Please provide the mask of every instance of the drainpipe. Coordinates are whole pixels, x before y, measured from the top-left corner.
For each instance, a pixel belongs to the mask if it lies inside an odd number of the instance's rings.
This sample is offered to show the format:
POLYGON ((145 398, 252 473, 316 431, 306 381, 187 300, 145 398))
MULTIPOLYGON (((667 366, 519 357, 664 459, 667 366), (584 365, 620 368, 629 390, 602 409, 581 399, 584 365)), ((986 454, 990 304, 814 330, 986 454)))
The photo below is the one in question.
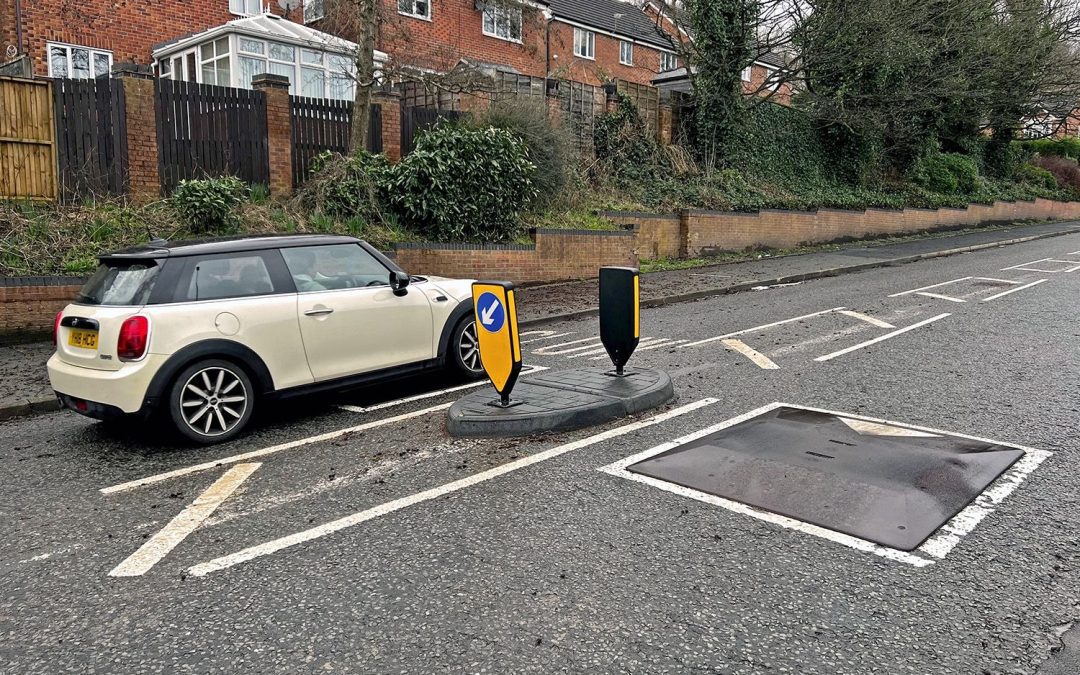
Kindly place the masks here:
POLYGON ((16 33, 16 48, 20 54, 23 48, 22 39, 23 41, 22 30, 22 4, 21 0, 15 0, 15 11, 16 33))
POLYGON ((544 10, 543 13, 545 20, 545 79, 549 78, 551 71, 551 51, 550 44, 551 32, 550 30, 553 19, 553 14, 548 10, 544 10))

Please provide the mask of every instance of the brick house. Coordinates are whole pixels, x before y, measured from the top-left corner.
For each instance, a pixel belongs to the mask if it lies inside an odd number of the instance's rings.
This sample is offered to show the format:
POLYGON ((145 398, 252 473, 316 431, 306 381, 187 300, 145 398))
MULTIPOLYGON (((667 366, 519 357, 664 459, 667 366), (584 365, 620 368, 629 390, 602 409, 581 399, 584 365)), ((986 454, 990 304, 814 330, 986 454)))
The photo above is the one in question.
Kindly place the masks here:
POLYGON ((263 14, 266 10, 300 21, 304 11, 300 0, 294 0, 288 11, 282 9, 278 2, 262 0, 161 0, 151 3, 138 0, 7 0, 7 7, 0 14, 0 40, 4 49, 3 60, 23 54, 29 55, 33 76, 94 77, 107 73, 114 63, 127 62, 150 66, 154 45, 181 36, 210 29, 235 19, 263 14))
MULTIPOLYGON (((598 85, 616 78, 646 84, 658 73, 677 67, 677 58, 671 41, 635 4, 614 0, 497 0, 384 0, 376 47, 389 55, 393 68, 412 68, 424 71, 447 72, 465 63, 480 66, 484 70, 540 77, 558 77, 598 85)), ((333 0, 326 0, 326 11, 313 25, 332 34, 342 32, 334 18, 333 0)), ((346 30, 342 36, 354 38, 346 30)))

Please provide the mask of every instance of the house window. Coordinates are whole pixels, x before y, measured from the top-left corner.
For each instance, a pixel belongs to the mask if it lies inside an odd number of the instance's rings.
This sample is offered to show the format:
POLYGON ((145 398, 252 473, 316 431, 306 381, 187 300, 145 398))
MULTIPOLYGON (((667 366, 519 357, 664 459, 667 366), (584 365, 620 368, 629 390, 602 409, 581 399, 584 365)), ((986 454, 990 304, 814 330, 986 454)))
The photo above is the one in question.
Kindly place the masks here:
POLYGON ((482 29, 484 34, 510 41, 520 42, 522 34, 522 12, 520 7, 512 7, 492 5, 486 5, 483 10, 483 16, 482 29))
POLYGON ((677 55, 669 52, 661 52, 661 62, 660 66, 662 72, 667 72, 675 70, 679 67, 677 55))
POLYGON ((633 43, 628 41, 620 41, 620 63, 624 65, 631 66, 633 65, 633 43))
POLYGON ((752 66, 748 66, 743 69, 741 73, 741 77, 742 81, 746 82, 750 82, 752 78, 752 66))
POLYGON ((398 0, 398 11, 402 14, 424 19, 430 20, 431 16, 431 7, 430 0, 398 0))
POLYGON ((211 43, 206 43, 200 46, 201 83, 227 87, 232 86, 229 38, 223 37, 211 43))
POLYGON ((229 9, 231 13, 244 16, 260 15, 263 11, 262 0, 229 0, 229 9))
POLYGON ((595 33, 584 29, 574 28, 574 54, 580 58, 595 59, 595 33))
POLYGON ((320 20, 326 17, 325 8, 325 0, 305 0, 303 7, 303 19, 305 24, 320 20))
POLYGON ((354 61, 350 58, 345 56, 329 55, 328 60, 329 82, 329 97, 333 99, 350 100, 354 99, 356 87, 354 61))
POLYGON ((49 76, 59 78, 88 79, 110 75, 113 57, 111 52, 78 46, 48 43, 47 48, 49 59, 49 76))

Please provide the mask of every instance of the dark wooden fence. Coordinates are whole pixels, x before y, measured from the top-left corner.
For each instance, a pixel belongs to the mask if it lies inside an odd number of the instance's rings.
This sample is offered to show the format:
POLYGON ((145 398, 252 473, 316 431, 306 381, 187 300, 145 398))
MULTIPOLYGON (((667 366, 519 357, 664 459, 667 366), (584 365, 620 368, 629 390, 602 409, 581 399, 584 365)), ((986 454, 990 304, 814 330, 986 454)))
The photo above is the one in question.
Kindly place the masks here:
POLYGON ((421 132, 434 126, 443 120, 456 121, 468 113, 443 109, 412 107, 403 107, 401 119, 401 152, 403 157, 414 149, 417 137, 421 132))
POLYGON ((60 187, 59 195, 62 200, 71 201, 86 197, 105 195, 122 195, 127 193, 127 140, 124 89, 119 81, 106 78, 96 79, 58 79, 53 81, 53 100, 56 125, 57 158, 60 187))
POLYGON ((156 100, 160 173, 163 192, 168 195, 182 180, 214 176, 233 175, 251 184, 269 184, 268 135, 265 96, 262 92, 163 79, 156 82, 156 100))
MULTIPOLYGON (((298 187, 308 178, 312 161, 324 151, 343 153, 348 151, 351 138, 352 102, 340 100, 322 99, 292 96, 290 100, 292 116, 292 163, 294 186, 298 187)), ((373 153, 381 153, 383 149, 382 138, 382 107, 374 104, 370 109, 370 122, 367 148, 373 153)))

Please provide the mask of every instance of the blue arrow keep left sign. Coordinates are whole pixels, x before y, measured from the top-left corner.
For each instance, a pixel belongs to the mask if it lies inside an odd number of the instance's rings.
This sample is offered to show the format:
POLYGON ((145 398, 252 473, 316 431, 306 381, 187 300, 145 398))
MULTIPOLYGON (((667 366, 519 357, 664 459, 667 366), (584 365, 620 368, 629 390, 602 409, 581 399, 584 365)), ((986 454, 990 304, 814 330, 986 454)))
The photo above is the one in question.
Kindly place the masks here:
POLYGON ((497 296, 491 293, 483 293, 478 300, 477 313, 481 326, 486 330, 493 333, 501 331, 505 323, 506 315, 505 309, 497 296))

